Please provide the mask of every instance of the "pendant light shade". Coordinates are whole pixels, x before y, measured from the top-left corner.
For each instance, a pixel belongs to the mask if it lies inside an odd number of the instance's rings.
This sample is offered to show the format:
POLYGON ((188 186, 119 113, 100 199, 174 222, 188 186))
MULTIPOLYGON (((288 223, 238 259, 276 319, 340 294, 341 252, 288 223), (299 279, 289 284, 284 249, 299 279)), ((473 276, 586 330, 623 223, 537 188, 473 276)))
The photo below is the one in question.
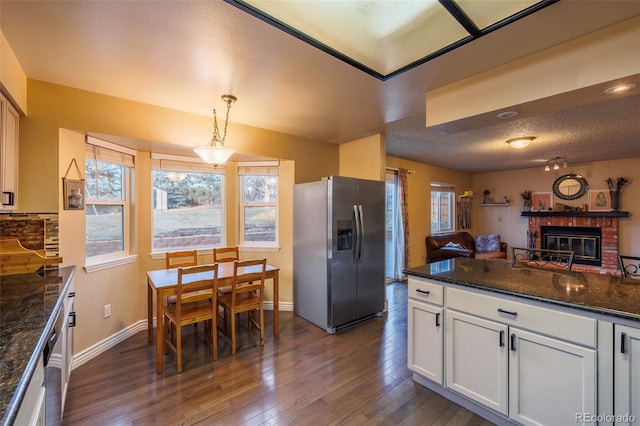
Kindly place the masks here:
POLYGON ((236 151, 231 148, 226 147, 224 142, 226 137, 229 114, 231 106, 237 99, 235 96, 228 94, 222 96, 222 100, 226 103, 227 109, 223 135, 221 137, 217 123, 216 109, 213 109, 214 123, 214 128, 211 140, 206 146, 197 147, 193 149, 204 161, 210 164, 217 165, 225 164, 236 151))

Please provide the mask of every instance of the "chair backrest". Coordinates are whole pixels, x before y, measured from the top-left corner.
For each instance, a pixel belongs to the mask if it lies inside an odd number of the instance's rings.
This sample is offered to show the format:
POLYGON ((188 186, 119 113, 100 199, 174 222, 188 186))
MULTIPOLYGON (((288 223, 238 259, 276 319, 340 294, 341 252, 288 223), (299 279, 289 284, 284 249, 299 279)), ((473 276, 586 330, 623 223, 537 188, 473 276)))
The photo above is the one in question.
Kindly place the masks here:
POLYGON ((572 267, 573 260, 575 252, 570 250, 558 250, 546 249, 528 248, 512 247, 512 265, 518 265, 540 267, 545 267, 555 269, 564 269, 570 271, 572 267))
POLYGON ((197 250, 190 250, 186 251, 167 252, 165 255, 165 268, 168 269, 178 268, 181 267, 194 266, 198 264, 197 254, 197 250))
POLYGON ((221 247, 213 249, 213 262, 216 263, 239 261, 239 251, 237 246, 235 247, 221 247))
POLYGON ((218 264, 208 264, 206 265, 183 267, 178 268, 178 280, 176 288, 176 317, 180 318, 183 304, 212 299, 215 307, 215 298, 217 290, 218 268, 218 264))
POLYGON ((619 255, 618 258, 619 266, 623 276, 627 278, 640 279, 640 257, 629 256, 619 255))
POLYGON ((235 304, 236 298, 239 294, 245 293, 254 292, 259 299, 260 304, 263 300, 264 287, 266 268, 266 258, 260 259, 250 259, 242 261, 234 261, 234 272, 231 292, 232 294, 232 304, 235 304))

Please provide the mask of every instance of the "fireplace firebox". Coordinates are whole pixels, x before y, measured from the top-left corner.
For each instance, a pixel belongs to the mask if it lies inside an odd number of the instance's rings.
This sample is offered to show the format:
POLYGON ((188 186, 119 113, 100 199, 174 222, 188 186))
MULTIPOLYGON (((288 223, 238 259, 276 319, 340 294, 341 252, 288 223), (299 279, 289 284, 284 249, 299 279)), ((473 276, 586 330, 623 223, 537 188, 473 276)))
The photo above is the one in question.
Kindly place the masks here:
POLYGON ((574 259, 574 263, 596 266, 602 266, 601 249, 601 241, 602 237, 601 228, 597 227, 549 226, 540 226, 541 239, 540 240, 542 248, 561 250, 572 250, 575 252, 574 259))

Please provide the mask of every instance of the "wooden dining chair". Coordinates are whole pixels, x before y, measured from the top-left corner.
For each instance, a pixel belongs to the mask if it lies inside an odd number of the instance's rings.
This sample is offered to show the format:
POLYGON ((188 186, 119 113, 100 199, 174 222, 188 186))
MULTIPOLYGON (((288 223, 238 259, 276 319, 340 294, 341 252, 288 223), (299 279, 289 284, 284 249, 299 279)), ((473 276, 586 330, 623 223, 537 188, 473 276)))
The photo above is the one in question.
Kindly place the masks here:
POLYGON ((237 246, 232 247, 219 247, 213 249, 213 263, 220 263, 231 262, 239 260, 239 250, 237 246))
POLYGON ((263 307, 266 264, 266 258, 260 259, 252 259, 241 261, 234 261, 234 270, 230 293, 218 295, 218 305, 224 309, 225 318, 230 318, 230 332, 226 328, 226 321, 223 321, 222 326, 220 330, 231 339, 232 354, 236 354, 237 328, 237 318, 236 314, 243 312, 248 312, 249 330, 254 326, 259 330, 260 336, 260 345, 264 347, 264 311, 263 307), (258 318, 256 319, 255 314, 257 310, 258 318))
MULTIPOLYGON (((165 269, 171 269, 183 267, 194 266, 198 264, 197 250, 185 250, 181 251, 169 252, 165 253, 165 269)), ((176 304, 176 296, 169 296, 167 299, 167 304, 176 304)))
POLYGON ((165 268, 168 269, 191 266, 194 266, 198 264, 197 250, 186 250, 184 251, 167 252, 165 255, 165 268))
POLYGON ((627 278, 640 279, 640 257, 629 256, 623 255, 618 255, 618 260, 620 269, 624 277, 627 278))
POLYGON ((213 360, 217 360, 218 351, 217 340, 218 333, 217 320, 217 294, 218 264, 212 264, 199 266, 183 267, 178 269, 178 281, 176 289, 176 303, 166 307, 164 315, 166 325, 165 343, 176 355, 178 373, 182 373, 182 326, 199 322, 207 321, 209 325, 205 327, 205 340, 209 340, 212 344, 213 360))
MULTIPOLYGON (((238 261, 240 260, 239 255, 239 250, 237 246, 231 247, 219 247, 213 249, 213 263, 224 263, 238 261)), ((227 294, 231 292, 231 286, 219 287, 218 294, 227 294)))

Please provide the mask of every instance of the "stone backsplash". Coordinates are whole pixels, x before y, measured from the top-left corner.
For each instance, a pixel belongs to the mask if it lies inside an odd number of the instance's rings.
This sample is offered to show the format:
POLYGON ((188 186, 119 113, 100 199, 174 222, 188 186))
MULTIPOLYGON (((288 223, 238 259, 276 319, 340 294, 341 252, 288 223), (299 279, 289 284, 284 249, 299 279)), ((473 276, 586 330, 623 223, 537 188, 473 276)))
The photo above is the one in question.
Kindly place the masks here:
POLYGON ((46 250, 47 257, 59 257, 59 222, 57 213, 39 213, 17 214, 0 214, 0 238, 17 238, 25 248, 36 250, 46 250))

